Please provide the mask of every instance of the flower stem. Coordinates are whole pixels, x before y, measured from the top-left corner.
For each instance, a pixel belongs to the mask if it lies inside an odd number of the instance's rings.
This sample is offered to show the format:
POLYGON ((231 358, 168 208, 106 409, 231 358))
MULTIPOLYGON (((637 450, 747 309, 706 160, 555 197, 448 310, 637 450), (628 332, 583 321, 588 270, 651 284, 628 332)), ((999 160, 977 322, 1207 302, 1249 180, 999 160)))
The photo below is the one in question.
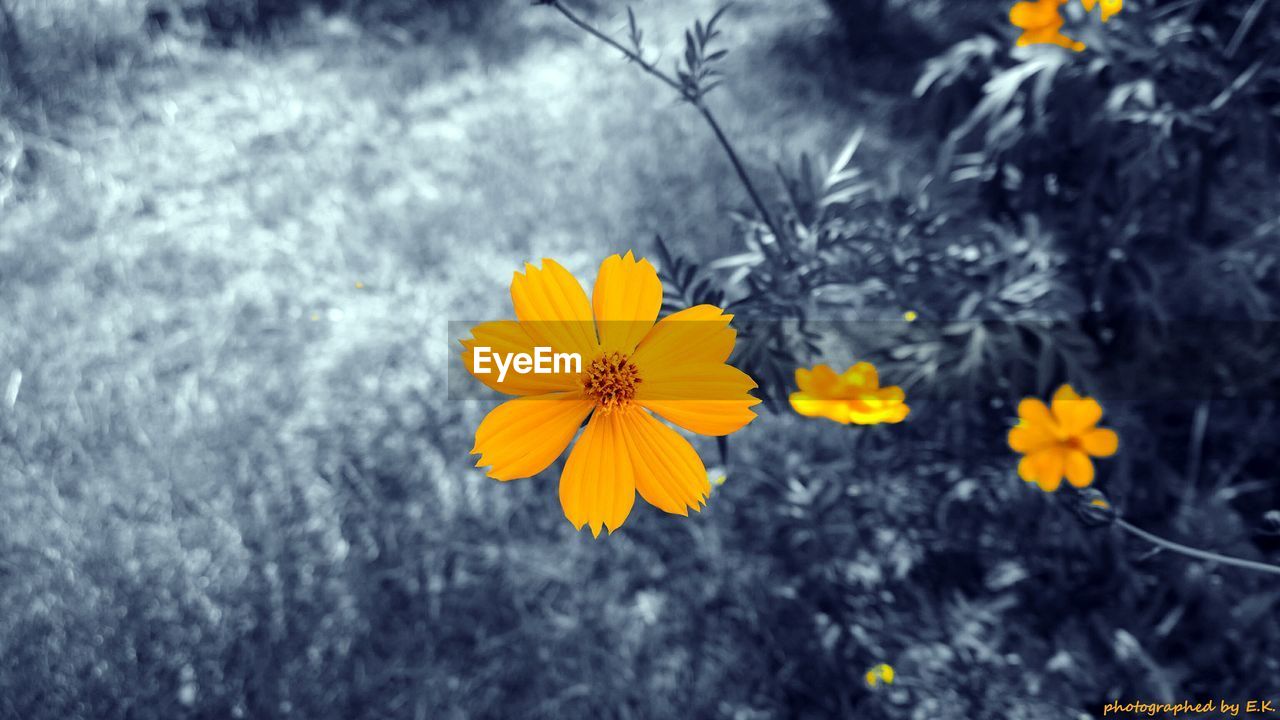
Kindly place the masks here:
POLYGON ((672 88, 686 101, 696 107, 714 133, 718 142, 728 157, 739 179, 764 222, 779 243, 785 243, 786 239, 781 232, 735 150, 712 113, 700 96, 690 94, 679 82, 633 51, 581 19, 559 0, 548 0, 544 3, 554 8, 573 24, 594 37, 617 50, 647 73, 672 88))
POLYGON ((1171 541, 1153 534, 1135 526, 1121 518, 1116 518, 1115 524, 1127 532, 1163 548, 1197 559, 1273 574, 1280 575, 1280 567, 1266 563, 1237 558, 1194 548, 1171 541))

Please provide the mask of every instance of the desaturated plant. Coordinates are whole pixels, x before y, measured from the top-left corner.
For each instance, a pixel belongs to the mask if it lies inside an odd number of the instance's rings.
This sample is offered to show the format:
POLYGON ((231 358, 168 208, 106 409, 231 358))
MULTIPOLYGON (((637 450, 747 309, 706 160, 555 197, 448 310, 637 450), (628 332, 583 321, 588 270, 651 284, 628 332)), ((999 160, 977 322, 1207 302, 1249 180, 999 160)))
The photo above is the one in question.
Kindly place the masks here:
POLYGON ((1101 344, 1118 356, 1162 344, 1151 332, 1166 330, 1173 319, 1209 312, 1255 320, 1275 315, 1277 257, 1262 240, 1275 232, 1276 199, 1255 191, 1272 184, 1280 163, 1280 123, 1274 109, 1280 90, 1280 13, 1272 2, 1137 4, 1090 39, 1090 52, 1080 55, 1040 47, 1015 50, 984 36, 965 40, 929 63, 914 92, 932 109, 936 125, 945 135, 938 171, 972 187, 990 215, 1015 223, 1032 213, 1074 241, 1066 248, 1101 344), (1103 327, 1115 316, 1125 317, 1124 327, 1103 327))
MULTIPOLYGON (((627 38, 620 41, 596 29, 560 0, 537 2, 553 8, 581 30, 621 52, 630 62, 670 88, 704 118, 751 200, 753 211, 735 216, 745 245, 744 252, 714 260, 705 267, 673 251, 669 242, 655 241, 669 311, 704 303, 726 306, 742 330, 735 361, 755 377, 763 395, 776 408, 786 402, 798 364, 823 351, 824 334, 814 325, 824 308, 851 311, 857 320, 893 309, 938 322, 885 324, 857 337, 862 352, 870 348, 885 353, 894 376, 928 389, 965 390, 970 398, 1020 394, 1019 387, 1046 387, 1062 376, 1087 384, 1106 382, 1091 375, 1099 350, 1096 338, 1074 320, 1097 300, 1078 281, 1079 250, 1063 250, 1029 218, 1014 229, 997 220, 976 220, 948 208, 928 187, 884 187, 863 175, 853 162, 861 138, 857 134, 829 164, 802 155, 796 170, 778 169, 783 192, 779 208, 770 206, 706 100, 723 76, 716 65, 726 52, 712 47, 725 8, 686 32, 684 53, 669 74, 646 57, 642 31, 629 8, 627 38)), ((1028 90, 1030 103, 1047 103, 1051 80, 1071 72, 1065 60, 1032 60, 1010 80, 986 81, 977 107, 950 138, 952 147, 996 111, 1011 108, 1029 73, 1048 73, 1028 90)), ((1278 572, 1273 566, 1198 551, 1158 538, 1123 521, 1107 500, 1094 492, 1073 495, 1084 518, 1100 519, 1173 551, 1266 572, 1278 572)), ((1012 111, 985 135, 999 166, 1000 133, 1017 136, 1025 118, 1033 133, 1056 111, 1045 106, 1035 115, 1012 111)), ((982 74, 961 64, 954 70, 938 61, 920 81, 921 95, 982 74)), ((994 68, 990 46, 979 42, 966 52, 994 68)), ((1055 414, 1066 392, 1068 409, 1093 401, 1062 390, 1055 397, 1055 414)), ((1148 116, 1128 117, 1121 101, 1116 123, 1158 124, 1148 116)), ((1121 94, 1125 102, 1148 91, 1129 83, 1121 94)), ((1091 170, 1099 177, 1114 171, 1115 159, 1091 170)), ((1029 140, 1017 146, 1032 154, 1038 146, 1029 140)), ((1093 484, 1092 466, 1086 482, 1072 482, 1080 488, 1093 484)), ((1053 468, 1023 478, 1054 475, 1053 468)), ((1068 420, 1047 418, 1045 428, 1068 420)))

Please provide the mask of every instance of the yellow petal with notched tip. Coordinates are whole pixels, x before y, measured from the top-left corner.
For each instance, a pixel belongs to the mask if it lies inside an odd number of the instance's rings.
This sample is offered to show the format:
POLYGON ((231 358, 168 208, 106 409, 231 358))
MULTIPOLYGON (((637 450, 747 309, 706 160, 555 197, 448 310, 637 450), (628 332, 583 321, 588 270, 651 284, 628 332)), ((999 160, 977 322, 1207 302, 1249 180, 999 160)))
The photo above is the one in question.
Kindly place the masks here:
POLYGON ((700 510, 712 489, 705 466, 696 451, 687 440, 642 409, 633 408, 621 414, 620 426, 626 449, 635 472, 635 485, 641 497, 654 506, 672 514, 687 515, 689 509, 700 510))
POLYGON ((737 333, 727 325, 734 316, 724 313, 720 308, 709 305, 699 305, 672 314, 660 320, 640 342, 631 358, 638 367, 707 362, 720 363, 727 361, 734 347, 737 333))
POLYGON ((599 353, 591 304, 581 286, 571 273, 552 259, 543 259, 541 270, 527 263, 524 273, 515 272, 511 286, 511 295, 517 317, 529 335, 540 345, 554 348, 562 352, 579 353, 586 364, 599 353))
POLYGON ((661 308, 663 295, 662 285, 656 270, 646 259, 636 260, 630 251, 624 256, 612 255, 602 262, 592 295, 593 311, 597 325, 600 343, 604 351, 629 355, 653 327, 661 308))
POLYGON ((734 367, 720 363, 702 363, 674 366, 642 367, 640 371, 642 382, 638 385, 635 398, 638 403, 684 429, 703 435, 720 436, 729 434, 748 424, 757 415, 750 409, 761 401, 748 393, 757 386, 749 376, 734 367))
POLYGON ((594 414, 571 452, 562 472, 559 488, 559 495, 566 518, 578 529, 588 526, 597 538, 603 526, 612 532, 622 525, 632 509, 636 492, 635 470, 626 447, 621 425, 621 412, 607 413, 599 412, 594 414))
POLYGON ((545 469, 564 451, 594 404, 577 393, 557 393, 519 398, 502 403, 487 414, 477 430, 472 454, 480 454, 476 467, 490 466, 488 476, 504 481, 529 477, 545 469))

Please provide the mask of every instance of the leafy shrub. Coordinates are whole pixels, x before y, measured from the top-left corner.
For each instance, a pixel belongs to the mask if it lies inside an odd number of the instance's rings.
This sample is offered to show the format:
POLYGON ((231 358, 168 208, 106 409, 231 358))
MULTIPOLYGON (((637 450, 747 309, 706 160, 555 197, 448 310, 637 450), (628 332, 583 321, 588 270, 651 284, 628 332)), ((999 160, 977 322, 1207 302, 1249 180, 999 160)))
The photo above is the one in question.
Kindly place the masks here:
POLYGON ((784 173, 781 221, 760 213, 736 217, 744 252, 699 263, 659 246, 669 298, 676 306, 724 300, 742 329, 736 360, 756 377, 773 406, 784 411, 794 368, 817 359, 877 359, 884 375, 925 401, 892 437, 819 426, 803 439, 804 454, 766 445, 744 448, 753 496, 768 502, 737 510, 758 533, 759 551, 800 572, 781 590, 768 625, 783 628, 777 656, 814 658, 787 686, 820 713, 902 718, 949 712, 972 717, 1010 695, 1038 701, 1018 710, 1028 717, 1051 717, 1063 707, 1094 708, 1116 695, 1177 698, 1263 691, 1262 675, 1241 669, 1237 654, 1268 664, 1280 638, 1257 614, 1274 603, 1253 577, 1199 591, 1211 571, 1179 561, 1146 562, 1116 533, 1095 531, 1039 493, 1027 494, 1008 463, 997 465, 1015 398, 1070 380, 1102 395, 1126 445, 1103 486, 1135 521, 1246 556, 1268 548, 1261 511, 1280 501, 1270 477, 1280 456, 1238 435, 1239 427, 1272 428, 1280 374, 1271 362, 1280 252, 1261 240, 1275 233, 1271 150, 1276 144, 1274 18, 1243 3, 1190 15, 1187 5, 1134 13, 1101 29, 1083 56, 1042 48, 1009 52, 1009 43, 982 36, 964 41, 930 63, 917 89, 946 135, 939 169, 950 182, 906 186, 869 175, 856 165, 856 139, 830 164, 804 157, 784 173), (875 701, 858 689, 861 669, 893 656, 929 689, 875 701), (1178 641, 1173 627, 1211 628, 1216 614, 1231 618, 1228 639, 1178 641), (1002 627, 1044 627, 1048 641, 1017 639, 1002 627))
POLYGON ((1232 288, 1221 286, 1202 264, 1232 264, 1243 256, 1257 258, 1248 240, 1274 212, 1275 203, 1260 203, 1252 188, 1264 185, 1280 165, 1280 121, 1272 111, 1280 88, 1280 65, 1266 49, 1280 39, 1280 14, 1271 8, 1249 16, 1246 4, 1226 3, 1208 14, 1137 7, 1094 33, 1087 53, 1078 55, 1035 47, 1010 52, 984 38, 964 41, 931 63, 915 92, 934 106, 937 122, 948 130, 940 166, 956 180, 975 182, 990 214, 1012 219, 1032 211, 1079 241, 1072 250, 1092 304, 1124 307, 1151 321, 1167 310, 1189 313, 1185 283, 1151 286, 1151 275, 1167 280, 1178 274, 1195 274, 1192 282, 1213 284, 1190 297, 1235 298, 1252 318, 1275 310, 1259 299, 1277 288, 1258 273, 1252 278, 1231 272, 1232 288))
MULTIPOLYGON (((1262 358, 1270 355, 1267 327, 1278 311, 1280 252, 1261 239, 1274 233, 1276 197, 1260 190, 1273 184, 1280 144, 1280 124, 1274 112, 1280 79, 1274 47, 1280 36, 1280 13, 1266 4, 1216 3, 1209 7, 1130 3, 1109 25, 1086 29, 1089 50, 1079 55, 1040 46, 1009 51, 1009 46, 983 37, 964 41, 930 63, 916 87, 946 134, 939 165, 958 184, 976 189, 974 197, 992 217, 1017 225, 1032 217, 1062 239, 1055 247, 1065 258, 1064 272, 1084 303, 1082 323, 1112 387, 1131 396, 1143 392, 1149 425, 1186 429, 1192 420, 1188 409, 1219 389, 1231 396, 1273 397, 1280 379, 1262 358), (1200 376, 1213 368, 1212 389, 1200 376)), ((1186 455, 1177 441, 1161 451, 1186 455)))

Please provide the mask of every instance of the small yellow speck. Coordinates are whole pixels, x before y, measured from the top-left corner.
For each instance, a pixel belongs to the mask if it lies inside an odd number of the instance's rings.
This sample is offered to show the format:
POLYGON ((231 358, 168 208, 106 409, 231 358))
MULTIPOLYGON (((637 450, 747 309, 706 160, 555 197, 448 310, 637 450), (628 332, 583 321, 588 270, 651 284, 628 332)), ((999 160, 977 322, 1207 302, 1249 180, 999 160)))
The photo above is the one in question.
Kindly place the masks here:
POLYGON ((363 282, 359 281, 356 281, 354 285, 356 289, 362 289, 365 287, 363 282))
POLYGON ((316 312, 313 312, 310 316, 310 320, 314 322, 320 320, 320 314, 316 312))
POLYGON ((918 313, 913 310, 907 310, 903 315, 904 320, 907 322, 914 322, 918 317, 918 313))
POLYGON ((1105 500, 1100 498, 1096 498, 1090 501, 1090 505, 1100 508, 1104 509, 1108 509, 1112 506, 1105 500))
POLYGON ((719 475, 712 480, 712 484, 717 486, 721 486, 725 483, 727 479, 725 475, 719 475))
POLYGON ((882 663, 873 667, 866 672, 864 676, 865 681, 868 687, 874 688, 882 684, 888 685, 893 684, 895 677, 895 672, 892 666, 882 663))

